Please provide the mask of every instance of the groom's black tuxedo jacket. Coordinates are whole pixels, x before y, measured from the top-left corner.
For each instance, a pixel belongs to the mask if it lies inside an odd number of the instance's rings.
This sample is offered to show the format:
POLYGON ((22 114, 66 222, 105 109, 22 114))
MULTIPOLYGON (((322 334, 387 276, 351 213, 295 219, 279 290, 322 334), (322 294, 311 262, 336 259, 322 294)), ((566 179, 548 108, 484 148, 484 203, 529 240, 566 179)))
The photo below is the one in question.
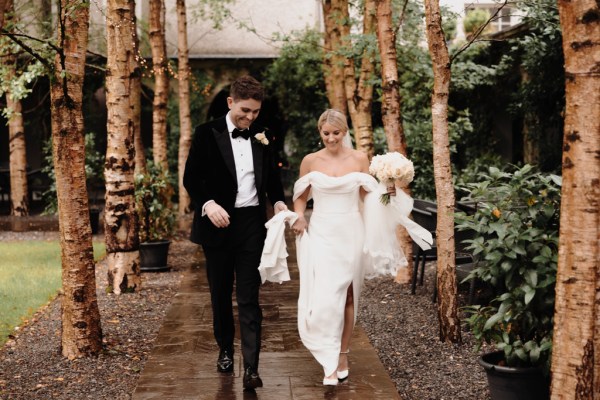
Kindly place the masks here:
MULTIPOLYGON (((198 126, 195 131, 194 136, 185 168, 184 179, 184 185, 190 196, 195 208, 195 212, 190 239, 195 243, 207 246, 216 246, 222 244, 228 228, 218 228, 214 226, 207 216, 202 217, 202 206, 209 200, 213 200, 227 211, 231 217, 233 210, 238 189, 234 157, 225 116, 198 126)), ((255 178, 260 207, 266 223, 266 196, 273 205, 278 201, 284 201, 284 195, 278 167, 274 163, 271 145, 264 145, 254 137, 257 133, 264 132, 264 128, 252 125, 250 138, 252 150, 255 178)))

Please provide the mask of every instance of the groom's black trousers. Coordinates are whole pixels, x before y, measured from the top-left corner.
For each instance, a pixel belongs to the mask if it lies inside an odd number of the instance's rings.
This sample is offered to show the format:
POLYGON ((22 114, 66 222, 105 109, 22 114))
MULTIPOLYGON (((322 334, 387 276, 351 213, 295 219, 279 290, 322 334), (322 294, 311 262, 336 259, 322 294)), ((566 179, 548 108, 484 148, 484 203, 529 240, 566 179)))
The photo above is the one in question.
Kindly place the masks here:
POLYGON ((233 343, 235 331, 232 302, 232 294, 235 279, 236 296, 241 334, 242 353, 244 361, 244 370, 248 367, 258 368, 259 356, 261 341, 261 332, 262 314, 259 304, 259 289, 261 281, 258 268, 266 234, 263 215, 259 206, 253 207, 236 208, 230 216, 230 225, 225 239, 220 246, 202 246, 206 257, 207 275, 211 294, 214 336, 221 350, 228 350, 233 351, 233 343))

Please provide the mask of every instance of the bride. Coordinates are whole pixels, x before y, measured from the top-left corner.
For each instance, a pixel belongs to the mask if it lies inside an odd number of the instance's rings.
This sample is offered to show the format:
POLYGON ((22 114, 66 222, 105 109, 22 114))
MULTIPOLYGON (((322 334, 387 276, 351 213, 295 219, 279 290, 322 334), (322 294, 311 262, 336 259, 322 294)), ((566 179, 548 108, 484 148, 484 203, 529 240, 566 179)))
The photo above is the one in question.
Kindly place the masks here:
MULTIPOLYGON (((373 276, 374 260, 367 257, 364 252, 377 255, 378 249, 367 249, 366 237, 387 235, 395 240, 395 225, 382 223, 390 227, 389 232, 381 232, 384 226, 375 226, 373 232, 365 223, 373 222, 363 215, 367 208, 386 208, 378 201, 380 185, 369 173, 369 161, 367 155, 344 144, 348 139, 348 127, 345 115, 337 110, 328 109, 318 119, 318 129, 325 148, 304 157, 300 167, 300 177, 294 186, 294 210, 298 217, 292 228, 297 236, 297 256, 300 273, 300 292, 298 304, 298 327, 301 340, 324 369, 323 385, 336 385, 349 376, 348 356, 352 331, 355 323, 361 286, 367 269, 373 276), (315 202, 309 225, 304 215, 309 198, 315 202), (377 201, 362 202, 370 192, 375 194, 377 201)), ((392 272, 398 265, 405 266, 407 261, 396 244, 395 256, 386 260, 396 264, 390 269, 389 264, 385 272, 392 272)), ((397 192, 393 185, 386 190, 392 197, 397 192)), ((412 199, 402 193, 411 202, 407 213, 412 209, 412 199)))

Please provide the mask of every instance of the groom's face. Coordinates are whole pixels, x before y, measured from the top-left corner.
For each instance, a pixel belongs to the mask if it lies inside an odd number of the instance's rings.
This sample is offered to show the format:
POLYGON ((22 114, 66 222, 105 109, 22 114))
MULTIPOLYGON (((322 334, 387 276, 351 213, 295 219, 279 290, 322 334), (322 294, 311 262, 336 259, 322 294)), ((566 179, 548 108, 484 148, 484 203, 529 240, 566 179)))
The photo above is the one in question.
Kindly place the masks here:
POLYGON ((227 100, 230 111, 230 116, 232 121, 237 128, 241 130, 247 129, 257 118, 261 108, 261 102, 254 99, 241 99, 235 100, 231 97, 228 97, 227 100))

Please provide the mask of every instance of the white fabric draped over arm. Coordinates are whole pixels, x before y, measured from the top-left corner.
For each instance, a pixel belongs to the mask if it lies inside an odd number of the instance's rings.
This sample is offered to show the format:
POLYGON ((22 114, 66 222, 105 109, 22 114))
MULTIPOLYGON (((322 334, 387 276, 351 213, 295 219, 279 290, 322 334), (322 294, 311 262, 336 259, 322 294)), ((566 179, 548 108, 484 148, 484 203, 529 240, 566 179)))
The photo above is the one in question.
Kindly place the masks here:
POLYGON ((385 185, 377 182, 365 186, 365 190, 369 190, 365 198, 363 211, 365 227, 365 241, 363 250, 366 256, 365 265, 365 277, 370 278, 381 275, 395 275, 398 268, 406 267, 408 263, 396 236, 396 228, 399 224, 403 226, 417 245, 424 249, 430 249, 433 242, 431 233, 413 221, 409 217, 413 207, 413 199, 397 187, 396 195, 390 197, 390 202, 387 206, 381 203, 380 198, 387 190, 385 185))
POLYGON ((291 227, 299 216, 294 212, 287 210, 278 213, 265 224, 267 231, 259 268, 259 272, 263 283, 267 281, 279 283, 290 280, 289 270, 287 264, 287 258, 288 254, 286 249, 285 234, 285 223, 287 222, 291 227))

